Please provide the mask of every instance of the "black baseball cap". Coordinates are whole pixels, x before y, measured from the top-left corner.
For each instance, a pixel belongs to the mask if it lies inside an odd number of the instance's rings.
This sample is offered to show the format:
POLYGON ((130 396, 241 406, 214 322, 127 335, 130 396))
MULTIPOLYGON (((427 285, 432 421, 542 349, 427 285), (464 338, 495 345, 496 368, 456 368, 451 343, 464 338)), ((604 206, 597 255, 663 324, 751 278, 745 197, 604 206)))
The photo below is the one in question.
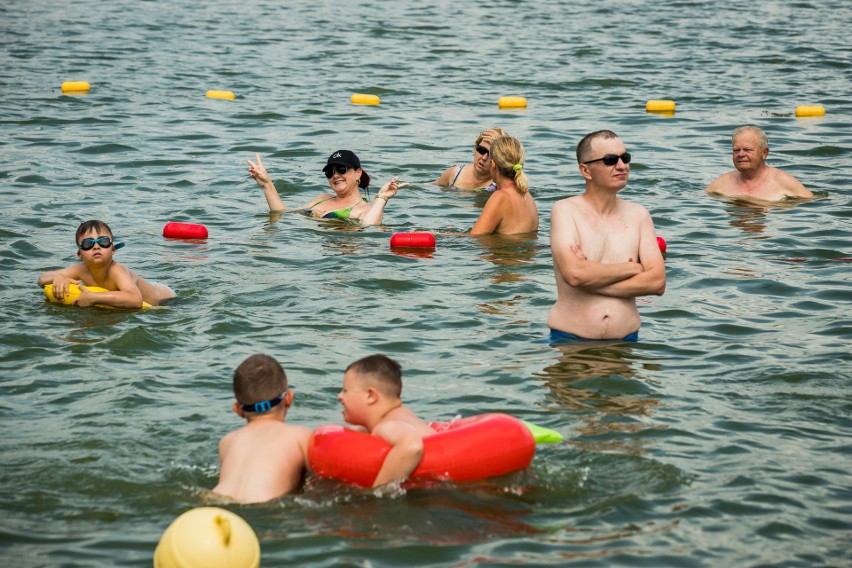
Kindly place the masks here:
MULTIPOLYGON (((349 150, 338 150, 329 157, 326 164, 323 168, 323 172, 328 176, 331 166, 336 165, 342 165, 348 168, 357 169, 361 168, 360 160, 355 153, 349 150)), ((370 177, 362 168, 362 174, 360 180, 360 186, 363 190, 369 185, 370 177)))

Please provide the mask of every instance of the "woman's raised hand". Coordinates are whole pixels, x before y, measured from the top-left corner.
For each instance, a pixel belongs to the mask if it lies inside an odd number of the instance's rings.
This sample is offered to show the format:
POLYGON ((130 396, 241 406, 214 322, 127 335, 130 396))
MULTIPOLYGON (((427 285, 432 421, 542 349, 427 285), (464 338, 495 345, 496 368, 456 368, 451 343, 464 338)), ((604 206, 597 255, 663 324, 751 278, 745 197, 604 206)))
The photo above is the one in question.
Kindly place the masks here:
POLYGON ((396 195, 397 191, 402 188, 407 187, 411 184, 407 183, 398 183, 398 177, 394 177, 391 181, 382 186, 377 194, 377 198, 382 198, 387 200, 396 195))
POLYGON ((249 172, 252 178, 261 186, 271 183, 271 179, 263 165, 259 154, 256 154, 256 163, 246 159, 247 163, 250 165, 249 172))

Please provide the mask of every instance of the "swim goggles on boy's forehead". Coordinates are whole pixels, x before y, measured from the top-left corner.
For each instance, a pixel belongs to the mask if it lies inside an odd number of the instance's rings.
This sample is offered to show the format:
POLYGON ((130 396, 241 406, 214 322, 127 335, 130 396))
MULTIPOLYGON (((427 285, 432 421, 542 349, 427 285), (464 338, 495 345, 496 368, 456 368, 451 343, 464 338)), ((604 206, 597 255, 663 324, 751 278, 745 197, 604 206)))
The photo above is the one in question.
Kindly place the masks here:
POLYGON ((94 238, 85 238, 80 241, 78 245, 81 250, 86 251, 91 250, 96 243, 102 248, 108 248, 114 245, 116 249, 123 247, 124 243, 115 243, 107 236, 101 236, 96 239, 94 238))
POLYGON ((287 393, 286 389, 281 395, 272 399, 251 404, 241 405, 242 410, 246 412, 262 413, 266 412, 279 405, 284 399, 287 393))

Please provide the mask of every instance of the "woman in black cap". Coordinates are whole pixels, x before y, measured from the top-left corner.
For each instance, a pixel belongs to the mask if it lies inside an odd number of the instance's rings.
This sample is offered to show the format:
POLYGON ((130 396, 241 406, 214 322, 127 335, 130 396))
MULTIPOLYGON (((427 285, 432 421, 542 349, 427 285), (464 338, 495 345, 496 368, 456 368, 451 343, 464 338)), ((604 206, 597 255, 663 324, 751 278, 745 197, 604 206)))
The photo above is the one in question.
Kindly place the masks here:
MULTIPOLYGON (((329 157, 326 165, 323 169, 332 192, 319 195, 301 209, 309 212, 314 218, 345 219, 359 220, 363 225, 380 224, 386 202, 394 196, 399 188, 408 187, 407 183, 399 184, 397 176, 380 189, 372 203, 361 196, 360 190, 368 188, 370 176, 362 170, 358 157, 350 150, 338 150, 329 157)), ((250 176, 263 188, 270 210, 274 212, 282 212, 287 210, 263 164, 258 153, 255 162, 248 160, 250 176)))

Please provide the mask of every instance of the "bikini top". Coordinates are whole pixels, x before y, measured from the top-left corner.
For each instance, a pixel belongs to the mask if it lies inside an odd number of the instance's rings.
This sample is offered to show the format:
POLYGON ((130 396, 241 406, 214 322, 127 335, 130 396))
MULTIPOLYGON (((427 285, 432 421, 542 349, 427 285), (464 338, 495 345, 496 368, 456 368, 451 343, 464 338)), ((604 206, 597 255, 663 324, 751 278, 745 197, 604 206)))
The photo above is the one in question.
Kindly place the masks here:
MULTIPOLYGON (((466 191, 455 186, 455 183, 464 168, 467 164, 459 166, 459 167, 455 176, 449 186, 449 189, 454 190, 459 190, 466 191)), ((492 181, 488 186, 477 188, 472 189, 474 190, 465 190, 468 191, 481 191, 492 192, 497 189, 496 184, 492 181)))
MULTIPOLYGON (((356 207, 362 202, 367 202, 366 198, 362 197, 360 201, 347 208, 337 210, 328 212, 324 214, 322 218, 329 219, 349 219, 352 210, 356 207)), ((330 200, 334 198, 332 197, 315 203, 311 210, 313 210, 316 206, 330 200)))

